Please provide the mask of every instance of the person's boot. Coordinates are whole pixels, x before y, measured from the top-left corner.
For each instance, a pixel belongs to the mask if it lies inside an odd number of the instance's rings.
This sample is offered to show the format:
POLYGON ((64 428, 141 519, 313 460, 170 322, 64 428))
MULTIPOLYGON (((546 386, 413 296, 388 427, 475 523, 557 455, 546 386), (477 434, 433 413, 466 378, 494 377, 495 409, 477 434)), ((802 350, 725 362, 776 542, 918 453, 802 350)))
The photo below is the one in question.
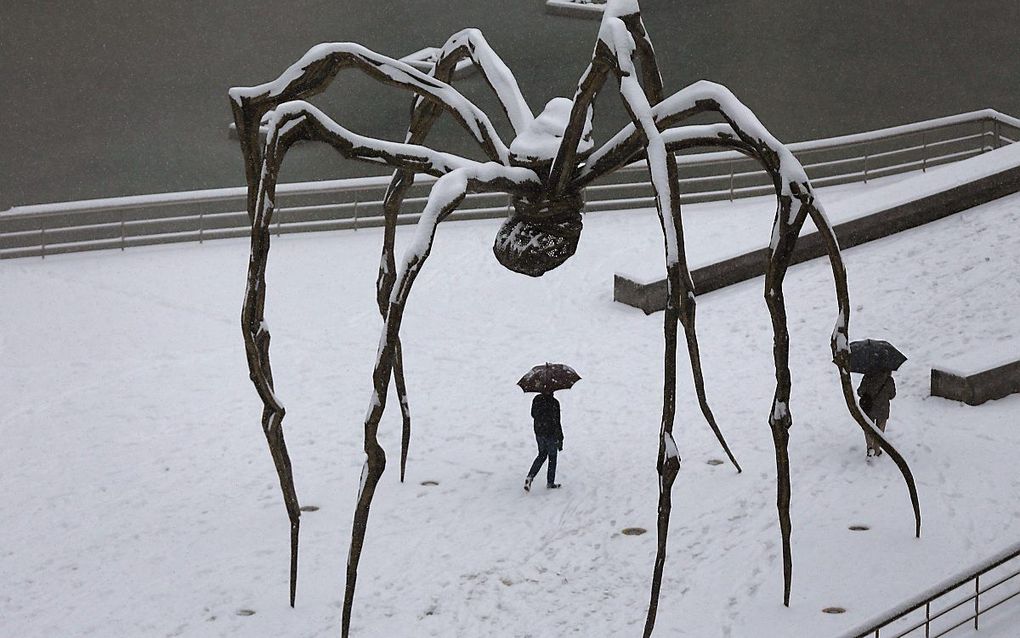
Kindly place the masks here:
POLYGON ((561 484, 557 483, 548 483, 547 486, 548 489, 557 489, 561 487, 561 484))
POLYGON ((524 487, 525 492, 529 492, 531 487, 532 482, 534 477, 530 476, 527 476, 525 480, 524 487))

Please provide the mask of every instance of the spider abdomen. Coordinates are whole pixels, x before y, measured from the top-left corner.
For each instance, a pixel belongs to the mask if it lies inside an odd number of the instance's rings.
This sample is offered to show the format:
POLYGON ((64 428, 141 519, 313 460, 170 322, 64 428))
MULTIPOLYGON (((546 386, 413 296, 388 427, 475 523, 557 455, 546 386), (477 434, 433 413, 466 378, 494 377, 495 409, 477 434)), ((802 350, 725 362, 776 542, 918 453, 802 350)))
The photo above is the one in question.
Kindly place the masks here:
POLYGON ((581 211, 584 203, 579 193, 575 192, 551 201, 547 200, 537 204, 523 198, 515 198, 513 213, 502 225, 495 239, 493 251, 500 264, 512 271, 534 277, 540 276, 564 263, 576 250, 582 226, 581 211))

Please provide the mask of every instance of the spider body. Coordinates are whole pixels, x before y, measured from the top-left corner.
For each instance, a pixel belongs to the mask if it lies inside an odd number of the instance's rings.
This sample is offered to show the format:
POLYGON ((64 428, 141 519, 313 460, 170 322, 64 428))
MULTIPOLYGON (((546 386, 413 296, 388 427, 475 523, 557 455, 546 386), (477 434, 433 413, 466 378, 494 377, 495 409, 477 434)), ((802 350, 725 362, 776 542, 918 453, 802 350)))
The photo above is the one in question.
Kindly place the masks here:
POLYGON ((282 427, 285 411, 276 393, 269 357, 270 334, 265 321, 266 273, 279 168, 289 147, 299 139, 326 142, 347 158, 391 166, 395 171, 384 201, 385 224, 376 300, 385 325, 372 376, 374 388, 364 422, 365 463, 353 523, 341 628, 343 637, 349 636, 355 588, 372 499, 387 464, 377 435, 392 379, 403 418, 399 477, 403 480, 410 434, 410 419, 399 332, 409 291, 430 254, 437 227, 472 192, 504 192, 511 197, 511 212, 498 231, 493 247, 496 260, 510 270, 537 278, 562 264, 575 252, 582 227, 583 187, 631 162, 646 159, 663 234, 668 297, 664 318, 663 399, 656 470, 659 476, 657 547, 644 633, 647 638, 654 628, 669 530, 672 487, 680 469, 680 454, 672 434, 675 413, 678 327, 683 329, 700 410, 731 461, 739 469, 708 406, 695 325, 695 294, 684 252, 676 152, 693 148, 733 149, 757 160, 776 186, 777 206, 765 280, 765 300, 772 318, 776 390, 767 420, 776 450, 778 514, 783 553, 784 604, 789 604, 791 582, 789 430, 791 426, 789 344, 782 284, 801 228, 809 216, 826 242, 840 311, 829 343, 847 410, 860 427, 870 432, 899 468, 908 485, 918 535, 921 517, 914 482, 905 461, 859 408, 849 374, 849 299, 845 273, 836 238, 799 162, 726 87, 702 80, 665 97, 655 55, 642 20, 637 0, 608 0, 590 64, 579 80, 573 98, 555 98, 535 117, 510 71, 477 30, 468 28, 448 38, 429 74, 353 43, 317 44, 272 83, 230 89, 234 118, 245 162, 252 244, 241 323, 250 377, 263 403, 262 425, 279 478, 291 526, 290 601, 295 602, 300 511, 282 427), (383 83, 415 93, 407 136, 402 144, 352 133, 304 100, 322 91, 342 70, 354 68, 383 83), (503 143, 487 116, 449 84, 457 63, 470 57, 495 93, 517 135, 509 146, 503 143), (393 247, 399 208, 417 172, 437 177, 404 258, 398 264, 393 247), (479 162, 429 148, 423 144, 437 116, 449 112, 477 142, 489 161, 479 162), (612 77, 632 122, 597 148, 592 135, 593 102, 612 77), (717 114, 720 124, 676 126, 688 118, 703 113, 717 114), (264 144, 259 140, 259 125, 265 118, 269 129, 264 144))
MULTIPOLYGON (((540 115, 530 122, 509 145, 509 160, 511 165, 533 170, 537 176, 545 176, 536 194, 517 195, 512 198, 512 213, 499 229, 493 248, 497 260, 509 270, 537 278, 562 264, 574 254, 582 228, 583 197, 579 188, 571 188, 557 195, 548 178, 570 120, 573 101, 562 96, 549 101, 540 115)), ((592 109, 588 108, 578 149, 578 159, 582 160, 589 155, 595 145, 591 135, 592 123, 592 109)))
POLYGON ((537 278, 562 264, 575 253, 582 227, 583 200, 580 191, 570 191, 554 200, 540 199, 535 203, 524 196, 512 198, 513 212, 501 226, 494 242, 493 251, 498 261, 509 270, 537 278))

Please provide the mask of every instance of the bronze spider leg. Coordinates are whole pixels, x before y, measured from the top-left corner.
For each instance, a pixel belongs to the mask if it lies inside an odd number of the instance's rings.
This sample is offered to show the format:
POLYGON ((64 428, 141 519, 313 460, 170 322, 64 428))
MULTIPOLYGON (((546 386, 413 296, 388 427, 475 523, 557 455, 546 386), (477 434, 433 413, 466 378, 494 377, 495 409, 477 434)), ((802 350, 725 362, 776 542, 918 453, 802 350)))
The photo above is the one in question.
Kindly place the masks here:
POLYGON ((443 175, 457 168, 476 166, 475 162, 419 146, 379 141, 354 134, 341 127, 305 101, 292 101, 279 106, 274 111, 263 159, 262 178, 257 189, 254 222, 252 226, 252 245, 242 317, 242 327, 250 376, 264 404, 263 427, 279 477, 291 525, 291 565, 290 600, 293 607, 296 591, 299 520, 300 515, 289 458, 284 441, 282 421, 286 411, 275 394, 269 356, 270 335, 264 316, 266 287, 265 274, 270 243, 270 226, 275 208, 274 200, 279 168, 287 149, 298 139, 324 140, 346 157, 412 169, 436 175, 443 175))
MULTIPOLYGON (((647 161, 656 198, 656 205, 665 240, 667 284, 667 302, 664 322, 665 344, 665 371, 664 404, 656 466, 659 477, 659 493, 657 527, 657 548, 644 634, 646 638, 651 635, 654 626, 666 554, 666 546, 671 508, 671 490, 679 471, 681 460, 672 432, 675 419, 677 331, 678 322, 682 320, 688 340, 696 382, 701 382, 699 366, 694 365, 698 353, 693 331, 693 284, 686 264, 681 221, 676 158, 667 152, 664 142, 650 114, 649 100, 653 91, 639 85, 629 52, 616 50, 620 62, 619 75, 620 87, 627 109, 644 136, 647 161)), ((708 411, 706 417, 735 466, 740 469, 708 411)), ((699 397, 705 396, 699 386, 699 397)), ((702 409, 708 405, 702 402, 702 409)))
MULTIPOLYGON (((734 148, 758 160, 773 179, 779 200, 769 257, 766 296, 776 336, 775 352, 777 387, 769 420, 776 446, 778 481, 777 505, 779 512, 784 554, 784 605, 789 603, 792 566, 790 545, 788 429, 791 423, 788 400, 789 396, 788 341, 782 292, 782 282, 799 232, 806 216, 810 215, 825 239, 836 286, 839 314, 831 342, 834 362, 840 371, 841 385, 848 410, 861 427, 876 430, 858 407, 849 378, 848 343, 849 302, 845 270, 832 228, 811 191, 806 175, 796 160, 726 88, 707 82, 699 82, 675 94, 652 109, 660 128, 695 113, 715 110, 728 122, 728 127, 711 126, 683 127, 691 131, 683 135, 677 128, 664 132, 663 136, 676 138, 669 145, 671 152, 689 146, 712 145, 734 148)), ((631 125, 593 154, 590 160, 591 172, 582 175, 580 181, 589 180, 594 172, 610 170, 640 155, 641 142, 635 128, 631 125)), ((889 454, 897 465, 907 485, 915 517, 915 535, 920 533, 920 512, 914 480, 907 464, 897 451, 889 454)), ((894 449, 883 437, 879 445, 885 450, 894 449)))
MULTIPOLYGON (((607 43, 600 40, 591 64, 582 76, 575 95, 571 121, 551 171, 550 182, 557 184, 561 191, 581 189, 597 177, 616 170, 643 153, 644 138, 636 133, 628 141, 636 141, 637 148, 632 151, 628 148, 626 157, 620 162, 612 152, 608 158, 599 154, 615 142, 619 145, 619 135, 593 154, 585 164, 571 171, 567 168, 577 164, 576 147, 586 110, 602 87, 609 71, 617 66, 615 56, 607 43), (573 128, 577 131, 573 138, 568 138, 573 128)), ((691 277, 684 253, 682 222, 678 199, 675 211, 670 211, 671 225, 678 233, 677 248, 681 257, 678 261, 677 281, 672 285, 679 293, 678 309, 679 319, 684 328, 693 378, 700 408, 703 415, 730 461, 739 473, 742 469, 731 451, 708 403, 696 331, 696 304, 691 277)), ((636 52, 642 64, 642 78, 648 91, 648 101, 655 104, 661 94, 662 84, 654 58, 654 54, 638 14, 622 17, 625 25, 641 35, 636 40, 641 43, 636 52)), ((671 181, 676 181, 675 159, 666 157, 666 169, 671 181)), ((663 226, 664 238, 667 228, 662 211, 659 219, 663 226)))
MULTIPOLYGON (((664 321, 665 340, 663 406, 657 469, 659 475, 658 544, 645 635, 650 635, 654 624, 665 556, 672 488, 680 465, 679 454, 672 433, 675 410, 677 326, 681 312, 685 311, 685 327, 692 357, 698 357, 693 321, 692 286, 683 251, 675 159, 667 153, 651 108, 651 102, 661 95, 661 83, 652 52, 637 11, 627 14, 620 13, 620 6, 612 2, 606 9, 592 61, 579 81, 568 126, 550 172, 549 181, 556 194, 575 188, 581 173, 577 165, 577 149, 586 112, 612 70, 619 78, 621 95, 634 123, 635 130, 640 125, 640 145, 646 149, 666 251, 668 297, 664 321), (637 55, 641 58, 645 83, 644 89, 638 81, 633 59, 637 55), (640 52, 636 40, 641 40, 640 52)), ((718 427, 713 428, 733 461, 718 427)), ((703 409, 708 404, 702 399, 703 409)), ((714 417, 708 420, 714 426, 714 417)))
MULTIPOLYGON (((452 112, 455 118, 478 142, 489 157, 506 163, 508 151, 483 112, 450 86, 407 65, 354 44, 339 43, 315 46, 274 81, 253 87, 236 87, 229 91, 236 126, 244 158, 248 193, 247 209, 252 225, 252 261, 249 268, 249 282, 242 322, 250 376, 264 404, 263 426, 280 480, 291 523, 291 606, 295 599, 299 512, 289 456, 286 449, 281 424, 285 411, 275 394, 269 355, 270 333, 264 321, 264 272, 269 233, 256 223, 261 211, 261 224, 272 218, 272 206, 266 215, 258 201, 263 168, 263 153, 259 143, 259 125, 264 115, 288 100, 318 94, 343 69, 356 68, 381 81, 416 93, 452 112)), ((398 157, 392 152, 400 147, 372 145, 373 140, 347 134, 346 150, 360 159, 378 162, 440 176, 465 160, 424 149, 425 154, 412 153, 406 157, 398 157)), ((280 139, 271 143, 280 155, 277 164, 288 146, 301 136, 295 128, 289 132, 280 129, 280 139)), ((275 175, 272 179, 275 192, 275 175)))
MULTIPOLYGON (((782 424, 777 412, 788 415, 788 388, 782 397, 778 388, 790 383, 787 363, 788 341, 782 292, 782 281, 791 259, 794 245, 805 219, 809 214, 825 240, 833 276, 839 312, 830 343, 834 362, 839 370, 844 398, 849 412, 861 427, 882 434, 859 408, 849 376, 848 325, 850 307, 845 268, 832 227, 806 181, 787 183, 788 196, 781 196, 773 233, 775 240, 769 255, 770 266, 765 285, 767 303, 772 314, 777 345, 783 344, 777 355, 782 357, 782 364, 777 363, 777 380, 785 371, 785 378, 777 382, 777 397, 770 420, 777 449, 777 466, 779 470, 778 504, 784 543, 784 604, 788 604, 792 569, 789 540, 789 501, 790 497, 789 462, 785 447, 788 443, 788 424, 782 424)), ((691 135, 667 145, 671 151, 693 146, 722 146, 736 149, 759 161, 777 184, 783 177, 775 163, 778 153, 771 153, 769 145, 755 143, 736 126, 727 126, 731 131, 737 130, 741 137, 735 138, 717 125, 708 127, 684 127, 692 129, 691 135)), ((882 436, 879 445, 887 451, 902 474, 907 485, 915 518, 915 536, 920 536, 920 512, 915 483, 908 465, 895 448, 882 436)), ((663 132, 664 137, 675 137, 677 128, 663 132)))
MULTIPOLYGON (((671 211, 677 235, 678 262, 679 272, 678 282, 680 295, 679 302, 680 322, 684 328, 692 374, 700 409, 704 417, 730 461, 740 474, 741 468, 731 451, 719 427, 708 403, 696 330, 696 301, 693 283, 687 263, 679 198, 677 192, 675 206, 671 211)), ((624 23, 633 40, 635 47, 632 55, 640 61, 642 82, 648 102, 653 105, 663 100, 663 85, 651 42, 639 14, 621 16, 620 20, 624 23)), ((666 160, 670 183, 677 183, 678 175, 674 153, 667 153, 666 160)))
MULTIPOLYGON (((790 477, 788 447, 788 430, 792 422, 789 411, 790 382, 788 362, 788 335, 782 283, 804 220, 809 214, 825 240, 834 280, 839 313, 830 344, 848 411, 863 429, 877 430, 857 405, 849 374, 848 328, 850 311, 845 269, 834 232, 812 190, 804 170, 794 156, 772 137, 756 117, 725 88, 711 83, 702 82, 692 86, 695 94, 701 94, 699 102, 718 112, 728 123, 739 140, 772 176, 779 201, 768 258, 769 266, 766 276, 765 296, 772 318, 775 340, 774 356, 776 363, 777 386, 769 421, 776 447, 778 478, 777 500, 783 544, 784 566, 784 605, 789 605, 792 567, 790 540, 790 477)), ((919 537, 921 518, 915 482, 906 461, 883 436, 879 446, 890 453, 906 483, 915 519, 915 535, 919 537)))
POLYGON ((468 192, 506 191, 520 193, 537 190, 539 181, 535 173, 527 169, 506 167, 489 163, 459 168, 439 178, 433 187, 416 229, 415 237, 407 250, 388 303, 383 331, 373 374, 374 392, 365 420, 365 443, 366 461, 362 474, 352 532, 341 626, 343 638, 349 637, 352 608, 357 579, 357 570, 364 543, 370 507, 378 483, 385 469, 385 454, 377 439, 378 426, 385 409, 388 389, 403 311, 414 280, 430 253, 438 223, 457 207, 468 192))
MULTIPOLYGON (((763 150, 772 150, 759 140, 755 143, 730 119, 730 125, 742 143, 741 150, 749 151, 765 165, 766 169, 773 178, 779 202, 773 230, 773 240, 767 252, 768 266, 765 279, 765 297, 772 323, 774 336, 773 354, 777 381, 769 423, 772 432, 777 463, 777 503, 782 541, 784 572, 784 604, 788 605, 792 575, 792 557, 790 541, 791 527, 790 515, 789 428, 792 423, 789 408, 791 385, 789 365, 789 333, 782 286, 800 230, 807 215, 807 210, 796 196, 801 193, 810 198, 810 189, 806 179, 783 183, 791 169, 797 178, 804 174, 798 163, 792 167, 780 168, 779 151, 769 154, 763 150)), ((788 163, 797 162, 788 152, 788 163)))
POLYGON ((512 72, 488 43, 481 31, 470 27, 452 35, 441 49, 432 76, 446 83, 450 83, 457 63, 466 57, 471 59, 480 72, 483 78, 493 91, 516 133, 521 133, 534 119, 533 113, 522 93, 512 72))
MULTIPOLYGON (((465 57, 469 57, 496 94, 514 129, 519 133, 532 121, 534 117, 511 72, 489 45, 478 29, 465 29, 451 36, 441 49, 436 64, 429 75, 443 82, 451 83, 456 64, 465 57)), ((384 319, 391 290, 395 280, 394 236, 397 218, 401 205, 414 179, 414 171, 400 169, 395 171, 383 202, 385 220, 384 235, 377 286, 377 302, 384 319)), ((393 375, 402 417, 400 480, 404 481, 411 430, 411 421, 403 369, 402 346, 398 339, 394 353, 393 375)), ((411 121, 405 140, 409 143, 422 144, 441 112, 441 107, 434 102, 418 97, 413 102, 411 121)))
MULTIPOLYGON (((777 505, 783 542, 784 572, 784 604, 788 605, 792 572, 789 507, 790 495, 788 430, 792 422, 789 411, 790 379, 788 360, 789 341, 782 284, 801 227, 808 213, 825 232, 840 304, 840 315, 832 340, 834 361, 840 370, 841 384, 850 412, 862 427, 872 426, 862 416, 854 398, 848 372, 847 333, 849 306, 845 293, 845 274, 835 238, 822 211, 816 206, 807 178, 798 161, 767 132, 754 115, 725 88, 708 82, 700 82, 649 108, 651 117, 636 118, 633 105, 641 102, 632 64, 628 67, 628 61, 635 53, 651 59, 650 48, 637 14, 612 16, 607 14, 600 33, 600 45, 617 52, 622 91, 624 81, 631 86, 629 108, 635 121, 591 156, 574 181, 574 185, 580 185, 639 156, 651 138, 651 133, 685 117, 704 111, 717 111, 728 123, 733 132, 712 131, 723 145, 733 146, 757 158, 774 179, 779 203, 768 259, 769 267, 766 279, 766 300, 772 320, 775 338, 774 354, 777 385, 769 420, 776 450, 778 478, 777 505), (628 50, 630 55, 619 56, 620 49, 628 50)), ((919 534, 920 515, 913 478, 901 455, 892 455, 907 483, 915 515, 915 533, 919 534)), ((657 559, 653 585, 653 593, 645 634, 650 634, 653 624, 661 567, 657 559)), ((668 503, 660 496, 660 528, 663 516, 668 519, 668 503)), ((656 185, 657 206, 663 210, 662 189, 656 185)), ((649 145, 644 153, 652 166, 653 148, 649 145)), ((699 129, 696 135, 704 135, 710 127, 690 127, 699 129)), ((646 97, 655 93, 647 91, 649 73, 645 71, 646 97)), ((665 538, 660 534, 660 553, 664 552, 665 538)), ((673 181, 667 163, 665 173, 673 181)), ((673 280, 668 278, 671 296, 673 280)), ((691 146, 693 140, 680 142, 691 146)))
POLYGON ((489 159, 508 164, 508 150, 483 112, 448 84, 431 77, 404 63, 354 43, 324 43, 313 47, 274 81, 250 87, 233 87, 229 92, 236 127, 244 159, 248 191, 248 210, 250 218, 254 220, 256 191, 260 180, 261 156, 259 145, 259 125, 264 115, 283 102, 308 98, 322 92, 340 71, 354 67, 382 83, 407 89, 441 105, 452 113, 457 121, 478 142, 489 159))
MULTIPOLYGON (((611 16, 604 19, 600 33, 600 51, 614 57, 606 63, 612 63, 619 82, 619 90, 636 130, 640 131, 656 200, 656 206, 664 234, 667 277, 667 305, 665 311, 664 329, 666 346, 664 366, 665 370, 664 403, 656 468, 659 475, 659 493, 657 527, 657 545, 649 602, 643 634, 646 638, 651 635, 654 628, 665 560, 671 505, 671 491, 680 467, 681 459, 672 433, 675 417, 677 326, 682 310, 687 309, 685 317, 689 319, 694 295, 690 278, 683 249, 676 157, 669 153, 652 114, 651 103, 661 101, 662 83, 638 13, 616 18, 611 16), (641 58, 644 84, 639 83, 634 57, 641 58), (642 42, 640 55, 638 42, 642 42)), ((685 327, 694 327, 685 320, 685 327)))
MULTIPOLYGON (((638 13, 616 15, 620 7, 610 4, 603 20, 592 61, 579 82, 568 127, 551 171, 550 182, 562 191, 569 190, 578 177, 576 151, 585 112, 604 83, 610 70, 619 77, 619 90, 636 129, 640 127, 640 142, 648 159, 665 244, 668 294, 664 322, 665 339, 663 405, 657 466, 659 476, 658 543, 645 635, 649 636, 654 625, 663 568, 671 502, 671 488, 680 467, 680 458, 672 433, 675 414, 677 328, 682 310, 686 310, 685 328, 692 334, 693 324, 690 301, 694 298, 684 255, 675 159, 668 153, 653 116, 651 102, 660 96, 662 83, 638 13), (634 55, 641 58, 645 87, 640 85, 633 59, 634 55), (639 54, 636 39, 642 42, 639 54)), ((729 450, 717 428, 713 427, 728 454, 729 450)), ((689 338, 688 343, 696 343, 695 338, 689 338)), ((696 346, 690 353, 697 356, 696 346)))
POLYGON ((810 205, 808 212, 826 243, 835 285, 839 314, 830 342, 834 362, 839 370, 841 386, 848 410, 858 424, 864 431, 872 433, 879 442, 880 448, 887 453, 897 466, 907 483, 915 518, 915 537, 920 538, 921 518, 918 497, 912 474, 907 463, 900 453, 889 443, 884 434, 868 416, 861 410, 850 378, 848 325, 850 314, 850 307, 846 272, 839 248, 837 239, 830 224, 821 209, 810 205))

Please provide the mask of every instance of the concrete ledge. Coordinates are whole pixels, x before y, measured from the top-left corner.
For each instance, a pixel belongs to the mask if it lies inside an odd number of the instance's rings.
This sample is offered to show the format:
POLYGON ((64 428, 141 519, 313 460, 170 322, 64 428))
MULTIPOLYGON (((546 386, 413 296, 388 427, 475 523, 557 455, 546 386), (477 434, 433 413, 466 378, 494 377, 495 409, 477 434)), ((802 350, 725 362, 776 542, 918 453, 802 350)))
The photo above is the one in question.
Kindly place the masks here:
MULTIPOLYGON (((834 230, 842 249, 852 247, 922 225, 1020 191, 1020 165, 932 194, 835 225, 834 230)), ((696 294, 703 294, 765 274, 767 249, 761 248, 730 259, 696 269, 691 272, 696 294)), ((666 279, 645 284, 633 281, 621 275, 616 275, 614 282, 614 300, 642 309, 647 314, 665 309, 666 299, 666 279)), ((816 231, 799 237, 790 265, 827 255, 821 235, 816 231)))
POLYGON ((666 294, 666 279, 650 283, 641 283, 626 275, 614 274, 614 300, 639 308, 644 311, 646 315, 664 309, 663 304, 666 294))
POLYGON ((547 14, 567 17, 582 18, 601 20, 606 5, 603 3, 596 4, 592 3, 579 3, 568 0, 547 0, 545 6, 545 10, 547 14))
POLYGON ((1020 392, 1020 360, 969 375, 965 375, 935 368, 931 369, 931 395, 964 402, 970 405, 978 405, 986 401, 1002 398, 1011 394, 1020 392))

